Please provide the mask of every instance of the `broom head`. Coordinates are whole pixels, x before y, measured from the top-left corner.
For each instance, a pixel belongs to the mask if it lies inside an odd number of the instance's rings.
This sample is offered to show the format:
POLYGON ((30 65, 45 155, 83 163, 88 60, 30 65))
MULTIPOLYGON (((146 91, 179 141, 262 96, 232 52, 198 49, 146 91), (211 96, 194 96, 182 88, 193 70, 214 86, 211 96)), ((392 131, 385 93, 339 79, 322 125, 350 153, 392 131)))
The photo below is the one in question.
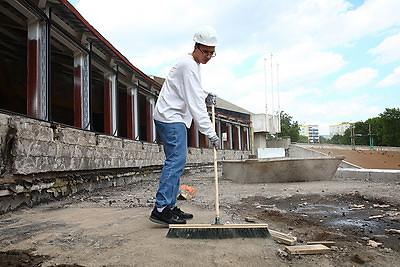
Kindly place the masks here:
POLYGON ((166 237, 171 238, 199 239, 215 239, 238 238, 266 238, 270 236, 267 224, 218 224, 220 225, 212 224, 169 224, 169 230, 166 237))

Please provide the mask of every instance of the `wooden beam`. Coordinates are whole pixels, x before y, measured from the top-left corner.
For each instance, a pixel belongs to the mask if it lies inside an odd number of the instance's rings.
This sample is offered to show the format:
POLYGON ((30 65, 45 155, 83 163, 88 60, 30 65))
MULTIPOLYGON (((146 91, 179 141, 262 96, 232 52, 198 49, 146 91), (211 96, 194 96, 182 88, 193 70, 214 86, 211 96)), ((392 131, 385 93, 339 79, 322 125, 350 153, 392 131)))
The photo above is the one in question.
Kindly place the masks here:
POLYGON ((286 246, 284 250, 290 254, 292 255, 297 254, 322 254, 330 252, 330 248, 327 247, 327 246, 319 244, 315 244, 317 245, 306 245, 290 246, 286 246))
POLYGON ((0 32, 4 35, 8 37, 7 39, 9 38, 14 40, 18 42, 26 42, 26 39, 19 37, 21 36, 16 35, 13 33, 3 28, 0 28, 0 32))
POLYGON ((295 245, 297 242, 297 238, 289 234, 286 234, 272 230, 269 230, 270 233, 273 239, 278 242, 281 243, 288 245, 295 245))
POLYGON ((331 247, 335 245, 337 243, 334 241, 309 241, 305 244, 310 245, 321 244, 327 246, 327 247, 331 247))
MULTIPOLYGON (((19 25, 23 27, 22 28, 23 30, 25 26, 26 28, 26 21, 20 18, 11 12, 6 9, 2 9, 0 10, 0 14, 2 13, 6 16, 8 17, 16 23, 10 24, 12 23, 4 24, 6 23, 1 23, 2 27, 4 25, 8 27, 18 28, 15 26, 19 25), (14 27, 12 26, 13 24, 14 26, 14 27)), ((19 26, 18 29, 21 29, 19 26)))
POLYGON ((76 39, 77 35, 77 31, 74 30, 71 26, 66 23, 60 18, 55 14, 53 12, 52 17, 52 19, 53 23, 57 23, 62 28, 71 35, 75 37, 76 39))
MULTIPOLYGON (((5 8, 3 9, 2 7, 1 11, 2 13, 10 18, 15 22, 22 26, 24 26, 26 25, 26 21, 23 19, 22 19, 7 9, 5 8)), ((28 16, 25 8, 21 7, 21 5, 15 1, 8 1, 10 0, 6 1, 17 10, 28 18, 28 20, 32 18, 32 15, 28 13, 30 15, 28 16)))

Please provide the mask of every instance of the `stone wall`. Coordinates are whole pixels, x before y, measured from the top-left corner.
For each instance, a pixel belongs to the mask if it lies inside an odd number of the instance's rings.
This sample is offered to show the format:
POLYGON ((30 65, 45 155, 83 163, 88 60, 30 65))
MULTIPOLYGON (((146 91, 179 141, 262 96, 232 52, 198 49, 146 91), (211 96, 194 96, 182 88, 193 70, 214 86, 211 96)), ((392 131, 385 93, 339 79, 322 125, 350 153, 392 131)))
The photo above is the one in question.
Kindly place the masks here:
MULTIPOLYGON (((0 168, 1 172, 0 181, 0 213, 17 208, 22 204, 33 205, 39 202, 72 194, 84 190, 91 190, 102 187, 128 184, 141 179, 157 178, 162 167, 164 159, 163 149, 162 145, 109 136, 96 133, 13 115, 0 114, 0 138, 1 142, 0 151, 0 168)), ((213 154, 212 149, 204 148, 188 148, 188 168, 204 168, 213 164, 213 154)), ((218 160, 228 160, 249 158, 251 151, 218 150, 218 160)))

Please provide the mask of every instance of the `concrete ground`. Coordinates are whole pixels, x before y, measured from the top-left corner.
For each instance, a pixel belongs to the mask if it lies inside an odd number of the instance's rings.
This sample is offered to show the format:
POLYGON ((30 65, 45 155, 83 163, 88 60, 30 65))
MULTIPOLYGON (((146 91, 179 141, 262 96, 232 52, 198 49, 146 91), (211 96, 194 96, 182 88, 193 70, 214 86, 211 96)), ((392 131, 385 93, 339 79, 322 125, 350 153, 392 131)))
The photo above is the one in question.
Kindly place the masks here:
MULTIPOLYGON (((337 180, 296 183, 240 184, 227 180, 220 174, 220 204, 222 223, 247 223, 245 218, 249 217, 260 223, 267 223, 272 230, 296 236, 301 246, 310 241, 332 241, 336 243, 328 253, 313 255, 291 255, 284 251, 286 246, 270 238, 201 240, 171 239, 166 237, 167 229, 150 222, 148 218, 154 203, 154 197, 157 187, 157 179, 140 181, 129 186, 108 188, 89 193, 84 193, 59 201, 0 215, 0 266, 158 266, 162 265, 191 266, 397 266, 400 261, 400 195, 400 183, 379 183, 351 180, 337 180)), ((215 197, 213 171, 186 173, 182 178, 182 184, 196 188, 195 196, 190 200, 178 201, 184 211, 192 212, 195 218, 188 223, 212 223, 215 217, 214 210, 215 197)))
MULTIPOLYGON (((378 215, 382 214, 385 218, 374 220, 374 223, 391 221, 391 229, 400 229, 399 220, 399 184, 370 183, 359 181, 338 181, 299 183, 259 184, 238 184, 224 179, 220 181, 221 199, 221 218, 224 223, 245 223, 245 217, 253 217, 260 222, 269 224, 271 229, 299 237, 301 244, 320 236, 334 241, 338 244, 331 252, 321 255, 290 256, 284 252, 285 246, 276 242, 270 238, 246 239, 199 240, 173 239, 166 238, 167 229, 150 222, 148 218, 153 205, 157 181, 145 181, 123 188, 111 188, 86 194, 77 195, 72 198, 10 213, 1 216, 1 267, 13 255, 18 254, 18 262, 23 254, 27 257, 25 265, 9 265, 16 266, 154 266, 162 265, 221 266, 308 266, 312 265, 325 266, 356 266, 359 261, 370 261, 376 266, 396 266, 400 259, 400 249, 398 243, 385 244, 385 240, 400 238, 398 233, 385 232, 378 237, 371 233, 363 231, 356 233, 338 225, 323 227, 317 222, 303 219, 316 213, 304 210, 299 214, 292 208, 303 206, 322 196, 328 197, 354 194, 358 194, 366 207, 374 204, 389 205, 389 208, 378 208, 370 214, 378 215), (368 245, 368 240, 377 240, 383 244, 375 248, 368 245), (277 204, 284 202, 293 203, 293 206, 282 207, 277 204), (31 265, 35 259, 41 262, 40 265, 31 265), (312 195, 312 199, 304 199, 312 195)), ((182 182, 196 188, 196 196, 188 201, 180 201, 180 205, 183 210, 194 213, 195 217, 190 223, 210 223, 214 222, 213 178, 211 173, 186 174, 182 182)), ((347 203, 345 221, 351 222, 353 215, 348 210, 353 203, 347 203)), ((325 200, 325 208, 330 202, 325 200)))

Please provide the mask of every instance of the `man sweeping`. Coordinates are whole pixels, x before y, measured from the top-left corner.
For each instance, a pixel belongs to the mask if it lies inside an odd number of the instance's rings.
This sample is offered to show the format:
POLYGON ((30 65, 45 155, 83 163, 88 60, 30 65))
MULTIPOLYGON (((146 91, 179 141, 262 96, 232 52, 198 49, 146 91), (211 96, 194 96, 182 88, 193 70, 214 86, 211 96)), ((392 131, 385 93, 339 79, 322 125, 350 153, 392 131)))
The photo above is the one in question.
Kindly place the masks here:
POLYGON ((210 144, 218 148, 220 140, 215 131, 208 114, 205 101, 210 104, 216 104, 216 96, 210 93, 206 95, 201 84, 200 64, 206 64, 210 59, 216 55, 215 49, 218 44, 217 34, 214 28, 210 26, 205 25, 200 27, 194 35, 193 40, 195 41, 193 52, 186 55, 172 67, 163 85, 154 110, 154 120, 157 132, 162 140, 165 156, 165 160, 160 179, 159 186, 156 196, 155 206, 149 218, 153 222, 165 225, 174 224, 186 224, 186 220, 193 218, 192 214, 184 212, 176 205, 177 197, 180 185, 180 178, 185 168, 187 157, 187 130, 190 126, 193 120, 199 131, 209 137, 210 144))

